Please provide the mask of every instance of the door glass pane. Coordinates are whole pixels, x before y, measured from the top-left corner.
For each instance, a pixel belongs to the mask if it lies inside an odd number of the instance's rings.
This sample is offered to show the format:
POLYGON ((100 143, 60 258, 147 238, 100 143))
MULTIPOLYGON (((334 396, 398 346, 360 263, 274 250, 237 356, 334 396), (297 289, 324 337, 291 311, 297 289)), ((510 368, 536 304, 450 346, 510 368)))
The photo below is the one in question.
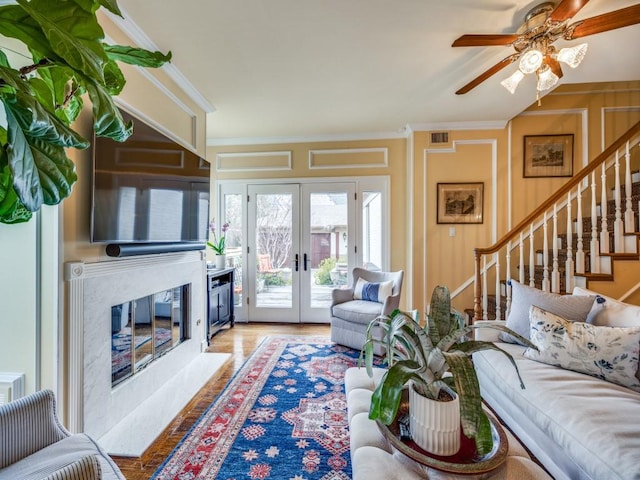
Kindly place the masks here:
POLYGON ((382 192, 369 191, 363 193, 363 209, 362 213, 363 225, 363 234, 362 251, 363 267, 370 270, 380 270, 382 265, 382 192))
POLYGON ((292 216, 293 198, 291 194, 256 194, 256 242, 257 250, 256 303, 258 307, 285 308, 291 308, 293 303, 291 277, 293 220, 292 216))
POLYGON ((311 298, 311 308, 317 308, 329 307, 331 302, 331 291, 336 285, 346 285, 348 274, 347 254, 348 242, 348 223, 347 192, 342 193, 311 193, 309 200, 310 209, 311 245, 310 266, 312 274, 310 278, 311 298))
POLYGON ((242 212, 242 194, 225 194, 223 198, 223 208, 225 221, 230 224, 226 234, 226 257, 227 267, 231 267, 235 268, 234 279, 234 304, 238 306, 242 305, 243 294, 242 281, 242 267, 244 246, 242 242, 242 227, 243 223, 242 212))

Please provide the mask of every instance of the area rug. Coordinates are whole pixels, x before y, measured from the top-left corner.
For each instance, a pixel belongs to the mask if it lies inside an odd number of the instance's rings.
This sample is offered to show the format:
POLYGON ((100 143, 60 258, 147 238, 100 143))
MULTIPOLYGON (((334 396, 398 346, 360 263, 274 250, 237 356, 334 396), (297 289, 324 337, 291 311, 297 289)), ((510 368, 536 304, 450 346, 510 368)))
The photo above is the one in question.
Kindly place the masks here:
MULTIPOLYGON (((132 336, 130 327, 125 327, 118 333, 112 335, 112 376, 125 368, 129 368, 131 364, 131 340, 132 336)), ((171 330, 162 328, 155 328, 156 348, 171 340, 171 330)), ((150 341, 151 337, 148 335, 136 335, 135 340, 135 347, 137 348, 150 341)))
POLYGON ((327 337, 307 336, 275 336, 265 339, 164 462, 153 475, 151 479, 204 479, 235 480, 243 478, 255 479, 310 480, 341 480, 351 478, 347 408, 344 390, 344 374, 346 369, 356 365, 359 352, 330 342, 327 337))

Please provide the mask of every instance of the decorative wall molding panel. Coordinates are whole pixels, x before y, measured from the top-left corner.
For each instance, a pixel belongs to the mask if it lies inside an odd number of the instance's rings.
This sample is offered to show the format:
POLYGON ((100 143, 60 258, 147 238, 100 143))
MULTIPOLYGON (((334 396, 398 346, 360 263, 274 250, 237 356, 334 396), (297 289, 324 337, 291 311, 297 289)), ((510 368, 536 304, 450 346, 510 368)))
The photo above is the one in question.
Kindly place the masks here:
POLYGON ((335 169, 339 168, 343 169, 350 168, 383 168, 388 167, 388 148, 384 147, 376 148, 362 148, 309 150, 309 169, 335 169))
POLYGON ((292 170, 292 151, 273 151, 271 152, 253 152, 231 153, 220 153, 216 155, 216 170, 219 172, 240 172, 263 171, 288 171, 292 170))

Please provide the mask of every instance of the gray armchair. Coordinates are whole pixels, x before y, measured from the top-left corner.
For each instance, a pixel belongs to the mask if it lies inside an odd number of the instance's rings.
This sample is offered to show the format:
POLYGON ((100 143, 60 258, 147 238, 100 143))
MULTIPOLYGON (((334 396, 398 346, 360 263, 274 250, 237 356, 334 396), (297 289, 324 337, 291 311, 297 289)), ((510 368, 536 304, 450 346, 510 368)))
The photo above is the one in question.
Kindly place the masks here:
POLYGON ((0 480, 83 480, 112 479, 126 480, 113 461, 91 438, 84 434, 71 434, 60 424, 55 411, 55 399, 52 391, 43 390, 0 406, 0 480))
MULTIPOLYGON (((372 320, 381 315, 387 315, 399 307, 404 271, 392 272, 371 271, 361 268, 354 268, 351 289, 334 289, 332 293, 331 314, 331 340, 336 343, 356 349, 361 349, 365 343, 367 327, 372 320), (390 281, 394 282, 392 292, 382 303, 353 298, 357 283, 360 278, 368 282, 380 283, 390 281)), ((379 355, 384 353, 383 349, 377 344, 374 352, 379 355)))

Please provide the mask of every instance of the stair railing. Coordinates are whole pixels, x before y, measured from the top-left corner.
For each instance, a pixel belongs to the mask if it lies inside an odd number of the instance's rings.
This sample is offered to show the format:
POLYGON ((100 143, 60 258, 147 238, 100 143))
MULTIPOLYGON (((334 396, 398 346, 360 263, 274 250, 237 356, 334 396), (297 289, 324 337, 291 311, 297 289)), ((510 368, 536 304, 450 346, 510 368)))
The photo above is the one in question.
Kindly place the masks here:
MULTIPOLYGON (((607 148, 492 246, 474 249, 475 268, 474 275, 474 321, 488 318, 488 288, 484 287, 495 283, 495 318, 505 317, 510 301, 509 279, 517 277, 521 283, 528 283, 545 291, 568 292, 572 290, 578 275, 581 279, 585 273, 607 275, 611 273, 611 256, 627 253, 637 253, 638 241, 636 237, 631 238, 625 233, 638 232, 636 210, 640 210, 640 192, 634 194, 632 190, 632 170, 639 167, 631 164, 633 148, 640 144, 640 121, 607 148), (590 197, 591 219, 584 217, 583 204, 586 196, 590 197), (620 151, 624 158, 624 206, 622 199, 622 192, 620 151), (559 251, 561 246, 565 246, 564 275, 562 275, 559 251), (548 237, 549 223, 552 237, 550 251, 548 237), (585 252, 585 237, 589 238, 589 251, 585 252), (501 308, 503 294, 506 298, 507 308, 501 308), (536 282, 535 276, 541 270, 541 282, 536 282), (505 271, 506 283, 501 281, 501 271, 505 271), (600 168, 600 182, 596 182, 596 172, 600 168), (559 230, 558 224, 565 225, 563 235, 559 230), (612 211, 607 207, 607 203, 615 205, 612 211), (529 246, 529 252, 524 251, 526 242, 529 246), (614 215, 613 220, 607 219, 607 215, 614 215), (524 262, 528 259, 529 266, 527 270, 524 262), (506 264, 502 268, 503 257, 506 264)), ((634 163, 640 163, 637 155, 634 163)))

